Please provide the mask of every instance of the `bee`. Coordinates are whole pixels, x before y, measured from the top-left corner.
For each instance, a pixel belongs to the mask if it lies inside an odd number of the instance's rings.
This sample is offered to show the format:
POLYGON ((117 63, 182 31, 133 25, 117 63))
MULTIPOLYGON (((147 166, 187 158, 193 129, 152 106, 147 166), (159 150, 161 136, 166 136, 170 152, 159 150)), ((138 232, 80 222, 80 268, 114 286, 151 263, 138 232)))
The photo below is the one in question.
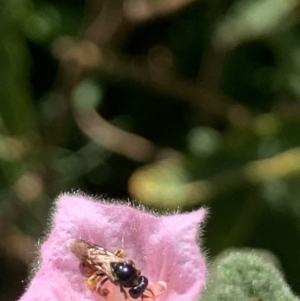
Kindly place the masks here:
POLYGON ((68 243, 69 248, 74 255, 81 261, 79 266, 81 274, 89 278, 86 282, 88 288, 94 291, 96 290, 100 295, 106 298, 109 293, 108 289, 102 287, 107 280, 109 280, 115 285, 120 286, 120 291, 124 294, 124 298, 127 299, 129 294, 133 299, 148 297, 153 297, 153 294, 151 290, 147 288, 148 284, 148 279, 144 276, 141 273, 135 266, 134 261, 124 259, 124 249, 119 249, 112 253, 98 245, 81 239, 70 239, 68 243), (128 294, 125 289, 126 287, 128 290, 128 294))

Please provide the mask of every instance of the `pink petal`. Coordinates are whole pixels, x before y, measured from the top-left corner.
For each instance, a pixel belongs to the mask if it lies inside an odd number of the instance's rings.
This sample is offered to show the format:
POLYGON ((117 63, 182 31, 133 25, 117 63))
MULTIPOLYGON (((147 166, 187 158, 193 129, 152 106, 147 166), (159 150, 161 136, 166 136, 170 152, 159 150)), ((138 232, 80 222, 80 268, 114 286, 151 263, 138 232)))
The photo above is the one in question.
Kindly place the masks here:
POLYGON ((161 300, 173 301, 185 301, 194 300, 204 286, 206 274, 205 262, 196 241, 199 222, 203 221, 206 211, 202 209, 190 213, 159 216, 136 209, 126 205, 112 204, 96 201, 88 197, 80 195, 63 195, 58 198, 52 220, 53 226, 48 238, 43 244, 41 250, 41 267, 33 279, 27 291, 19 301, 92 300, 105 300, 104 298, 89 291, 85 285, 86 278, 79 271, 79 261, 70 251, 67 246, 67 241, 73 238, 80 238, 97 244, 112 252, 122 247, 125 251, 125 257, 134 260, 136 266, 149 280, 152 284, 156 284, 156 289, 158 294, 162 293, 161 300), (164 286, 166 282, 166 292, 164 286))

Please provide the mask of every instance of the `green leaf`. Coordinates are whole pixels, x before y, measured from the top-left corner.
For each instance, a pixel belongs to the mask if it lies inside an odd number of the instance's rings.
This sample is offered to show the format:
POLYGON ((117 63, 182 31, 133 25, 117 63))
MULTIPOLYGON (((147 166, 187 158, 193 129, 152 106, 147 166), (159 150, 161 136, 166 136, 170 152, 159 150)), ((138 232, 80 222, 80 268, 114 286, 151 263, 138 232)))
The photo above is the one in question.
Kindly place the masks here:
POLYGON ((299 300, 291 291, 278 268, 278 264, 276 258, 266 251, 248 250, 233 251, 227 252, 220 255, 213 263, 210 270, 210 276, 207 287, 202 296, 201 301, 231 301, 235 300, 242 301, 294 301, 299 300))

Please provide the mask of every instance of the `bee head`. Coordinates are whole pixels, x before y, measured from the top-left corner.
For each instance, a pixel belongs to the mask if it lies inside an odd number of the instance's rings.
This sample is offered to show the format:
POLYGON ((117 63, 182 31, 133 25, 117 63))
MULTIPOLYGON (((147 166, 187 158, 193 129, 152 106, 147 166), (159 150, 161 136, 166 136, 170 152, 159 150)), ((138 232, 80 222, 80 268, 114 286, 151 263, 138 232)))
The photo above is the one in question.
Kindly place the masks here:
POLYGON ((143 276, 139 276, 136 282, 136 285, 129 289, 129 293, 132 298, 135 299, 139 298, 143 293, 146 289, 148 285, 148 280, 147 278, 143 276))

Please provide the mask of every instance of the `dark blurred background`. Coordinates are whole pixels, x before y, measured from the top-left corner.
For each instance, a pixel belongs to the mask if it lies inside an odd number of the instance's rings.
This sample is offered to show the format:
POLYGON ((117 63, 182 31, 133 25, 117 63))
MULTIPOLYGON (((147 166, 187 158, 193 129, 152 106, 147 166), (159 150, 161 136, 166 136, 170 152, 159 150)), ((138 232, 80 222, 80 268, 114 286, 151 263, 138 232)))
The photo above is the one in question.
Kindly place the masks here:
POLYGON ((210 215, 205 229, 204 246, 212 260, 220 251, 230 247, 250 247, 269 250, 277 256, 288 283, 295 293, 300 293, 300 7, 300 1, 265 0, 83 0, 0 0, 0 254, 0 300, 16 300, 23 292, 30 269, 30 264, 36 255, 36 244, 45 232, 54 199, 62 192, 82 191, 97 196, 122 199, 134 198, 149 207, 159 210, 190 210, 204 205, 210 208, 210 215))

